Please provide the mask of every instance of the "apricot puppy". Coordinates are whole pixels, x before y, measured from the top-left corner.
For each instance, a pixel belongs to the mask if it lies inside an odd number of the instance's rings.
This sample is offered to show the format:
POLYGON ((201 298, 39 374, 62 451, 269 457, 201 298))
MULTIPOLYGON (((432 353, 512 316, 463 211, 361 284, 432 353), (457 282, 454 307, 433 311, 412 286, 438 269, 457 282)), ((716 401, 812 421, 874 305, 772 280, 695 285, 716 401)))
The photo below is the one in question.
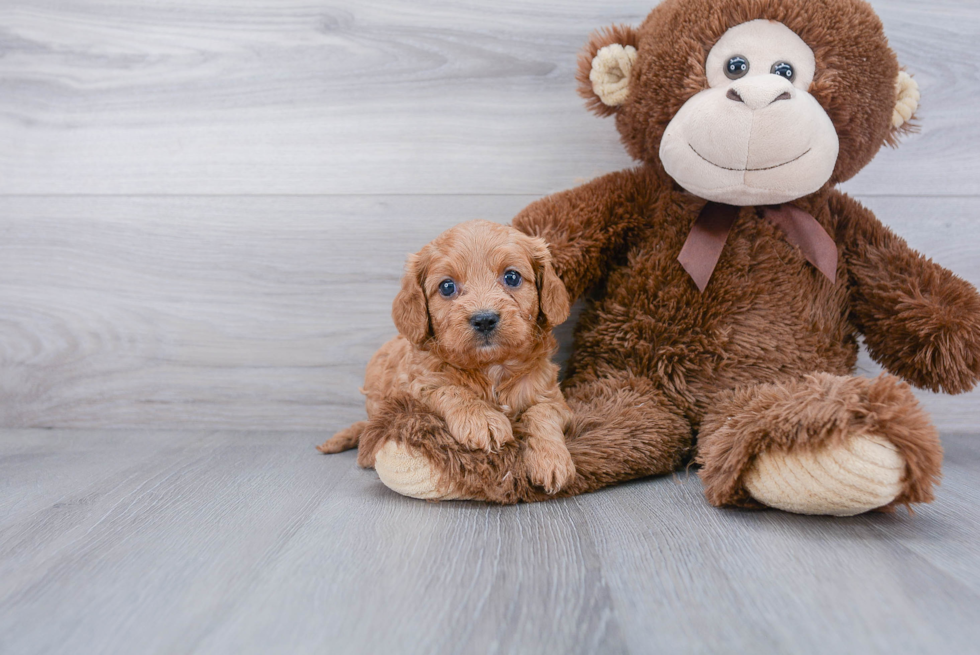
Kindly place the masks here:
POLYGON ((400 394, 414 396, 444 418, 450 434, 467 448, 491 451, 514 439, 514 428, 525 440, 524 456, 531 481, 553 494, 574 477, 575 468, 564 441, 564 429, 572 416, 557 385, 558 367, 550 361, 557 345, 550 328, 568 318, 569 302, 565 287, 554 271, 546 243, 506 226, 485 221, 470 221, 449 229, 409 259, 401 289, 394 301, 392 315, 400 334, 380 348, 367 366, 364 388, 368 418, 339 432, 318 448, 326 454, 354 448, 383 399, 400 394))

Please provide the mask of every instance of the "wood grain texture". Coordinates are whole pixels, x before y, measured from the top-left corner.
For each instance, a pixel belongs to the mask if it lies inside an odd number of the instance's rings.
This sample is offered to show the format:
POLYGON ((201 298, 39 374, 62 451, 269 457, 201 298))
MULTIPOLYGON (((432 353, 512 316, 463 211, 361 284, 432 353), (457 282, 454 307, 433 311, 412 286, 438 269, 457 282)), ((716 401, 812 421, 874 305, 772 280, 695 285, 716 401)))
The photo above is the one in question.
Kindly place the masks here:
POLYGON ((389 311, 407 253, 414 252, 442 230, 464 219, 482 217, 504 220, 520 209, 528 198, 287 198, 48 198, 0 198, 0 215, 4 216, 0 249, 0 425, 46 427, 63 425, 114 426, 202 426, 281 429, 320 428, 336 416, 351 420, 364 409, 359 393, 365 365, 378 346, 394 334, 389 311))
MULTIPOLYGON (((480 217, 504 222, 531 200, 531 196, 443 197, 390 196, 382 197, 58 198, 0 197, 0 418, 3 427, 140 427, 332 430, 363 417, 363 399, 358 391, 368 358, 394 331, 389 315, 405 257, 455 222, 480 217)), ((887 198, 873 197, 866 203, 916 248, 979 285, 980 198, 887 198)), ((942 429, 972 429, 977 423, 979 392, 953 397, 922 392, 921 397, 942 429)), ((566 347, 570 341, 571 322, 559 330, 566 347)), ((875 374, 876 366, 864 358, 861 372, 875 374)))
POLYGON ((980 442, 975 435, 946 435, 946 476, 935 503, 915 512, 837 519, 714 509, 705 503, 695 474, 646 480, 572 499, 504 508, 472 503, 427 503, 393 495, 370 472, 355 468, 353 453, 324 457, 312 450, 319 434, 274 432, 140 432, 0 430, 0 500, 8 504, 0 514, 0 653, 384 653, 623 653, 690 652, 900 653, 972 652, 980 633, 980 518, 975 481, 980 469, 980 442))
MULTIPOLYGON (((944 433, 945 478, 935 503, 907 514, 830 519, 711 509, 693 473, 642 481, 578 498, 504 509, 471 503, 427 504, 391 494, 348 453, 326 458, 312 450, 326 435, 364 415, 358 388, 369 355, 394 332, 388 315, 405 256, 459 220, 506 220, 539 196, 630 165, 611 123, 585 112, 572 81, 576 54, 592 29, 640 21, 655 1, 375 0, 352 2, 11 0, 0 3, 0 653, 622 653, 689 652, 899 653, 973 652, 980 638, 979 392, 956 397, 919 393, 944 433)), ((979 68, 975 54, 980 5, 954 0, 876 0, 892 45, 922 87, 921 132, 880 156, 846 186, 915 247, 975 283, 980 283, 979 68)), ((863 355, 858 370, 873 375, 878 368, 863 355)), ((566 357, 571 324, 561 327, 566 357)))
MULTIPOLYGON (((169 0, 150 4, 133 0, 112 3, 11 0, 0 7, 0 194, 484 194, 517 193, 541 195, 629 164, 611 123, 588 115, 574 89, 575 56, 593 30, 615 22, 639 23, 655 0, 618 0, 602 3, 507 0, 490 4, 473 0, 382 0, 308 3, 303 0, 251 2, 169 0)), ((873 4, 883 19, 890 41, 922 88, 921 131, 896 151, 885 150, 848 188, 858 194, 980 194, 980 163, 975 153, 980 131, 976 118, 979 70, 974 39, 980 31, 980 5, 952 0, 876 0, 873 4)))

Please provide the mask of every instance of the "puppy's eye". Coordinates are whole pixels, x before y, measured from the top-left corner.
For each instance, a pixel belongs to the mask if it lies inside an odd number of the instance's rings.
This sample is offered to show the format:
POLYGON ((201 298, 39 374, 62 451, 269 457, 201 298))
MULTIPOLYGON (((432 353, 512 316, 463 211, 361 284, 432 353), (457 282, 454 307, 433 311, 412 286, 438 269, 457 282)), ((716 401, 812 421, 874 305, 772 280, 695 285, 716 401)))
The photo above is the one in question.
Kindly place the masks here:
POLYGON ((506 285, 513 288, 519 287, 522 281, 522 277, 520 273, 515 270, 507 270, 503 276, 503 280, 506 285))
POLYGON ((771 73, 785 78, 788 80, 792 80, 794 75, 794 70, 791 64, 787 62, 776 62, 771 69, 771 73))
POLYGON ((456 285, 454 281, 450 279, 447 279, 442 281, 439 285, 438 289, 440 294, 444 297, 449 297, 454 296, 457 290, 456 285))
POLYGON ((742 77, 749 71, 749 63, 747 59, 739 54, 730 58, 725 66, 725 74, 730 79, 737 79, 742 77))

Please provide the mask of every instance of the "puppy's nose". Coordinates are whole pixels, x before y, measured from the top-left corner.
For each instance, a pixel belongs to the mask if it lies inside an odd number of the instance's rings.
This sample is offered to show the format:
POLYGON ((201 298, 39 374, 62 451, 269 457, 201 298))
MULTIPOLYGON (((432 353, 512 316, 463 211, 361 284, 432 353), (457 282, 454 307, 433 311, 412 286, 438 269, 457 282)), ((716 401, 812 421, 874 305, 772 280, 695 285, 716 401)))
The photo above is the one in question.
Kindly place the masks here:
POLYGON ((488 311, 481 311, 471 316, 470 322, 474 330, 485 335, 490 334, 498 325, 500 318, 498 312, 488 311))

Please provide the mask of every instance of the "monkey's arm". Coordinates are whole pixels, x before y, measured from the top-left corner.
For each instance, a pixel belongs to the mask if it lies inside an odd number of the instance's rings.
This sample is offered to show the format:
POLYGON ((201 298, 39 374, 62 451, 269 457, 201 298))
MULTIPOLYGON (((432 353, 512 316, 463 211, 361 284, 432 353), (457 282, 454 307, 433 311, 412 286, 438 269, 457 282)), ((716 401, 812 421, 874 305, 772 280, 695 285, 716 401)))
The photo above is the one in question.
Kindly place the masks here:
POLYGON ((527 234, 544 238, 549 245, 556 271, 566 286, 572 302, 603 278, 610 259, 622 250, 628 236, 643 220, 643 201, 658 186, 652 175, 639 168, 605 175, 578 187, 543 198, 529 205, 514 218, 513 226, 527 234))
POLYGON ((879 222, 871 212, 844 194, 835 193, 831 200, 831 209, 838 219, 838 233, 845 244, 844 255, 849 275, 851 320, 863 334, 871 356, 889 370, 917 386, 936 391, 942 390, 953 394, 971 390, 980 378, 980 296, 974 286, 913 250, 900 238, 879 222))

